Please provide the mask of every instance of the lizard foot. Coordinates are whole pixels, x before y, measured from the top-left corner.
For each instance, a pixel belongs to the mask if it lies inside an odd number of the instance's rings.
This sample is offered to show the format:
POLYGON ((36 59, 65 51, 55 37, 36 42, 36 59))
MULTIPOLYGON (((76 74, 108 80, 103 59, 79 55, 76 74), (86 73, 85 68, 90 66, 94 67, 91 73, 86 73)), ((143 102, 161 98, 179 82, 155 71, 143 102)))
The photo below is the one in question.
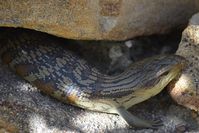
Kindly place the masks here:
POLYGON ((130 126, 140 128, 146 128, 157 129, 161 126, 163 125, 162 121, 158 119, 153 121, 149 121, 141 119, 135 116, 129 112, 124 108, 123 107, 119 107, 118 109, 117 107, 118 114, 123 117, 123 118, 130 126))

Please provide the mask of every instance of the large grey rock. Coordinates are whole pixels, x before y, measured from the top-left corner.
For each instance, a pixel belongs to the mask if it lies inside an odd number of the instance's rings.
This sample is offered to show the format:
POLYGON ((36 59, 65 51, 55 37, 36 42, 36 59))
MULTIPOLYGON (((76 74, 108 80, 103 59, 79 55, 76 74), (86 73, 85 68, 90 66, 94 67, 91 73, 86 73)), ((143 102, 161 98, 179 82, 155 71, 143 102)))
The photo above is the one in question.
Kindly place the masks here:
POLYGON ((0 26, 15 27, 20 27, 33 29, 45 32, 66 38, 79 39, 102 40, 100 39, 117 40, 123 40, 138 36, 148 35, 153 34, 165 33, 173 29, 179 28, 185 25, 190 17, 199 10, 199 4, 198 0, 155 0, 86 0, 41 0, 33 0, 35 1, 30 0, 16 1, 5 0, 0 2, 0 26))

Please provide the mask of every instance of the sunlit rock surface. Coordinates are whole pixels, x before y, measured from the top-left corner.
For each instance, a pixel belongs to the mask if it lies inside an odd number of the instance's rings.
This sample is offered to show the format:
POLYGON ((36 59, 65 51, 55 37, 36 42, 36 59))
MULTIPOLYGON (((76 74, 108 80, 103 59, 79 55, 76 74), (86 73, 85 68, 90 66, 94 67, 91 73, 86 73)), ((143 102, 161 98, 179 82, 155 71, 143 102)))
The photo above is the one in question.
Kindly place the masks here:
POLYGON ((176 84, 171 84, 169 88, 170 88, 170 93, 173 98, 177 103, 197 111, 199 111, 199 13, 197 14, 196 14, 190 19, 188 27, 185 29, 182 35, 182 38, 177 51, 176 54, 180 55, 186 58, 188 66, 186 68, 179 79, 176 84))
POLYGON ((4 0, 0 2, 0 26, 15 27, 20 27, 27 28, 49 33, 55 35, 66 38, 75 39, 79 39, 100 40, 104 39, 109 40, 123 40, 139 36, 155 34, 166 33, 174 29, 182 28, 187 24, 188 20, 193 14, 199 10, 199 4, 198 0, 154 0, 84 0, 38 0, 34 0, 14 1, 4 0))

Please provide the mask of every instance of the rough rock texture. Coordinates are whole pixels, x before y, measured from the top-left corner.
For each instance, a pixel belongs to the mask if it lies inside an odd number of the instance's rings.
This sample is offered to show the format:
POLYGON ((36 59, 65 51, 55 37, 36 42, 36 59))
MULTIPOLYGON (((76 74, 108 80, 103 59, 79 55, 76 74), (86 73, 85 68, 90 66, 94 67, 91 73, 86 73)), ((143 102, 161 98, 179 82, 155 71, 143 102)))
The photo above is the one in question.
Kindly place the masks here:
POLYGON ((77 39, 82 39, 99 40, 103 39, 114 40, 123 40, 137 36, 164 33, 177 28, 184 26, 192 15, 199 10, 199 4, 198 0, 155 0, 86 0, 41 0, 30 0, 16 1, 4 0, 0 2, 0 26, 15 27, 20 27, 27 28, 49 33, 55 35, 66 38, 77 39))
MULTIPOLYGON (((161 118, 164 125, 157 130, 147 129, 136 130, 134 129, 130 129, 123 119, 116 115, 101 113, 99 113, 81 109, 70 105, 64 104, 40 92, 39 90, 12 73, 8 67, 0 63, 0 132, 18 132, 22 133, 26 132, 35 133, 69 133, 73 132, 88 133, 95 133, 99 132, 112 133, 166 133, 178 132, 181 133, 186 131, 191 132, 195 132, 199 131, 199 116, 190 110, 178 105, 176 105, 165 91, 159 95, 147 101, 134 106, 129 110, 134 114, 136 114, 141 117, 147 119, 161 118)), ((112 69, 118 69, 117 65, 111 65, 113 64, 122 62, 124 66, 128 64, 129 61, 133 61, 129 59, 129 53, 134 59, 138 54, 138 52, 129 52, 136 48, 141 50, 141 52, 144 56, 149 50, 149 41, 153 46, 150 50, 154 54, 165 53, 165 48, 169 49, 171 48, 168 44, 172 43, 166 39, 161 39, 156 36, 153 39, 149 38, 142 39, 142 38, 133 40, 127 43, 130 51, 124 49, 124 45, 117 44, 108 45, 104 44, 106 49, 110 46, 108 52, 104 52, 103 47, 91 44, 89 49, 88 45, 84 45, 83 49, 83 42, 80 42, 82 47, 73 48, 85 54, 85 58, 89 57, 90 62, 103 64, 99 67, 103 68, 103 65, 109 66, 108 63, 104 64, 103 60, 110 57, 109 63, 112 69), (160 49, 155 47, 161 45, 153 45, 158 42, 162 44, 160 40, 165 40, 165 46, 160 49), (146 44, 141 46, 144 48, 139 47, 141 42, 146 44), (127 62, 123 62, 124 58, 126 58, 127 62), (135 46, 137 42, 139 44, 135 46)), ((0 31, 0 44, 2 38, 8 34, 7 32, 3 33, 1 28, 0 31)), ((57 42, 62 42, 68 44, 73 42, 68 42, 62 39, 61 40, 57 38, 57 42)), ((12 36, 16 34, 15 32, 11 32, 12 36)), ((12 31, 12 28, 7 31, 12 31)), ((97 44, 100 42, 94 42, 97 44)), ((75 46, 74 44, 70 46, 75 46)), ((76 41, 72 43, 76 43, 76 41)))
POLYGON ((18 133, 19 131, 15 125, 13 124, 11 123, 13 122, 4 121, 6 120, 1 119, 1 116, 0 118, 0 133, 18 133))
POLYGON ((176 54, 180 55, 186 58, 187 60, 188 65, 179 79, 176 84, 171 84, 169 88, 170 88, 170 93, 173 98, 177 103, 197 111, 199 111, 199 13, 193 16, 190 20, 189 25, 183 32, 181 42, 177 51, 176 54))

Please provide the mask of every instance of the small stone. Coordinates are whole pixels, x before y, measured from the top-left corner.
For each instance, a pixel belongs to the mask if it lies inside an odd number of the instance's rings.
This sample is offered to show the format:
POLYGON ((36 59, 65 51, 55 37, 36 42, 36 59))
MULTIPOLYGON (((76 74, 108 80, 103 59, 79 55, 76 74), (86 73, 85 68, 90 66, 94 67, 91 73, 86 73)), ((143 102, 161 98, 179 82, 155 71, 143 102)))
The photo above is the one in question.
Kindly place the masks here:
POLYGON ((196 111, 192 111, 191 114, 191 115, 193 118, 197 118, 198 116, 197 112, 196 111))
POLYGON ((185 132, 187 127, 185 126, 187 125, 177 125, 175 131, 175 133, 184 133, 185 132))

